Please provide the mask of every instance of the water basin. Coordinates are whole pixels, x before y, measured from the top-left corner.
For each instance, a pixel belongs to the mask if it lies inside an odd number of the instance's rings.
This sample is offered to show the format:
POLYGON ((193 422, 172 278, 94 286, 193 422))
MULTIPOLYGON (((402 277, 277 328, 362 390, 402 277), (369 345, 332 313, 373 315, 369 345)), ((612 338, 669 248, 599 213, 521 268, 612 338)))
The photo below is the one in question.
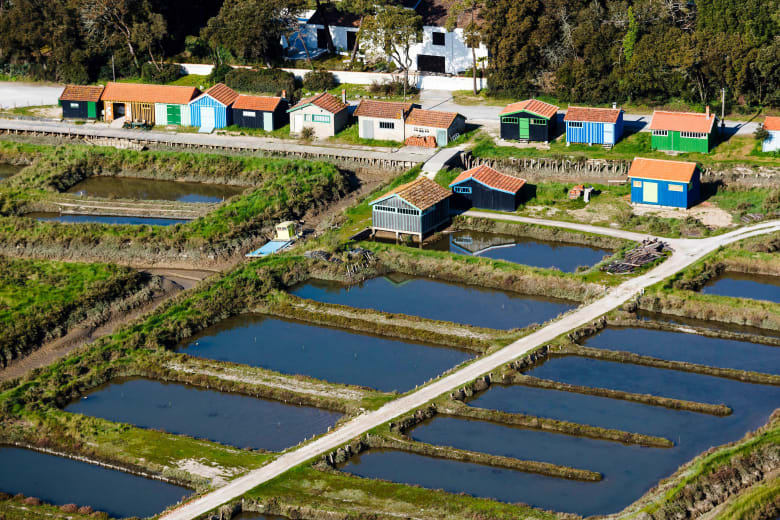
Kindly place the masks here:
POLYGON ((24 217, 34 218, 40 221, 54 221, 64 223, 96 223, 116 225, 146 225, 167 226, 177 224, 186 224, 190 220, 178 219, 159 218, 124 216, 89 215, 78 215, 51 213, 27 213, 24 217))
POLYGON ((89 197, 146 200, 158 200, 175 201, 191 203, 216 203, 241 193, 246 188, 225 185, 202 183, 106 176, 92 176, 68 189, 68 193, 82 194, 89 197))

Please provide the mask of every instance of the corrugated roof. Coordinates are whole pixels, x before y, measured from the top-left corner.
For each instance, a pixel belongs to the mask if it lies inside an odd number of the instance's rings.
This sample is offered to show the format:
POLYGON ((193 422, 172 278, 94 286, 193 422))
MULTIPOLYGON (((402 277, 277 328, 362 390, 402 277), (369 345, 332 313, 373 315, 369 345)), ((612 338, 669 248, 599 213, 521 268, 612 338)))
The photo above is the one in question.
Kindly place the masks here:
POLYGON ((628 173, 628 177, 633 178, 651 179, 668 181, 686 183, 690 182, 697 166, 695 162, 690 162, 643 158, 635 158, 628 173))
POLYGON ((620 115, 621 111, 620 109, 601 108, 581 107, 570 107, 567 110, 564 121, 607 123, 616 123, 620 115))
POLYGON ((370 100, 361 100, 357 108, 354 113, 355 116, 371 117, 389 119, 403 119, 405 114, 412 109, 412 103, 390 102, 370 100))
POLYGON ((530 99, 510 104, 505 107, 500 113, 500 115, 508 114, 523 111, 527 111, 548 119, 555 117, 559 107, 534 99, 530 99))
POLYGON ((767 116, 763 124, 764 129, 768 131, 780 131, 780 117, 776 116, 767 116))
POLYGON ((431 127, 444 128, 449 128, 453 123, 459 114, 455 112, 448 112, 413 108, 406 120, 406 124, 431 127))
POLYGON ((336 97, 326 92, 303 99, 287 111, 291 112, 300 109, 307 105, 312 104, 329 112, 335 114, 347 109, 348 105, 344 104, 336 97))
POLYGON ((90 102, 99 102, 104 89, 103 85, 95 86, 71 85, 67 85, 59 98, 61 100, 90 102))
POLYGON ((504 174, 486 165, 481 165, 463 172, 449 185, 450 188, 459 183, 472 178, 479 182, 497 190, 509 192, 516 194, 526 184, 526 180, 524 179, 504 174))
POLYGON ((450 191, 431 180, 425 177, 420 177, 414 181, 398 186, 381 197, 381 198, 371 202, 372 205, 377 202, 385 199, 392 195, 396 195, 423 211, 438 203, 452 195, 450 191))
POLYGON ((109 82, 106 86, 101 96, 101 100, 108 101, 125 102, 148 103, 187 104, 201 92, 196 87, 142 84, 124 83, 117 83, 109 82))
POLYGON ((714 115, 710 113, 709 120, 705 113, 654 111, 649 128, 653 130, 686 131, 702 133, 711 133, 716 119, 714 115))
POLYGON ((281 97, 257 96, 239 95, 233 104, 233 108, 238 109, 273 112, 278 106, 282 99, 281 97))
POLYGON ((204 91, 204 95, 208 95, 219 102, 226 106, 231 105, 239 96, 239 94, 221 82, 204 91))

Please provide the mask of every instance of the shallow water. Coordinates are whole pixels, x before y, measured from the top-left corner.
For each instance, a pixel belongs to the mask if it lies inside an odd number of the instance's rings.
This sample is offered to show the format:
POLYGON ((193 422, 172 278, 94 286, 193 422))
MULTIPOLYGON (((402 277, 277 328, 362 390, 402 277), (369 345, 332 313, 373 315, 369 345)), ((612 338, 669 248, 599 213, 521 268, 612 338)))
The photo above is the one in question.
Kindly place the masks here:
POLYGON ((395 273, 388 276, 368 280, 357 285, 349 286, 333 282, 312 279, 293 288, 292 295, 328 303, 347 305, 360 308, 368 308, 391 313, 399 313, 484 327, 499 329, 521 328, 534 323, 542 323, 578 306, 575 302, 525 295, 516 293, 408 276, 395 273))
POLYGON ((0 163, 0 182, 4 179, 12 176, 19 172, 24 167, 4 163, 0 163))
POLYGON ((780 277, 766 276, 731 272, 727 272, 726 274, 708 283, 702 288, 701 292, 705 294, 710 294, 775 302, 780 304, 780 277))
POLYGON ((464 351, 448 348, 431 346, 280 319, 254 314, 247 314, 229 318, 205 330, 182 345, 176 350, 189 355, 256 366, 290 374, 301 374, 333 382, 365 386, 384 391, 406 391, 473 357, 464 351))
POLYGON ((189 220, 145 217, 119 216, 93 215, 63 215, 56 213, 27 213, 24 217, 34 218, 40 221, 55 221, 65 223, 99 223, 117 225, 146 225, 167 226, 177 224, 184 224, 190 222, 189 220))
POLYGON ((99 176, 93 176, 71 187, 67 192, 82 194, 90 197, 147 200, 161 200, 194 203, 216 203, 241 193, 245 188, 225 185, 201 183, 121 177, 99 176))
POLYGON ((316 434, 323 433, 339 419, 340 414, 311 407, 289 405, 281 402, 203 389, 176 383, 167 383, 146 379, 127 379, 111 382, 96 389, 65 407, 65 411, 104 418, 112 421, 129 423, 144 428, 161 429, 170 433, 188 435, 242 448, 248 447, 273 451, 280 451, 316 434))
POLYGON ((10 494, 20 493, 38 498, 45 502, 59 505, 74 503, 80 506, 90 505, 96 510, 107 512, 112 517, 150 517, 191 494, 191 490, 160 481, 145 478, 66 458, 13 447, 0 446, 0 491, 10 494))
POLYGON ((780 337, 780 331, 765 329, 743 325, 729 324, 729 323, 681 317, 661 313, 639 310, 637 313, 637 317, 642 320, 648 321, 649 320, 681 325, 719 330, 744 334, 749 334, 763 336, 780 337))
POLYGON ((605 257, 613 253, 604 249, 572 244, 516 237, 509 235, 471 231, 457 231, 446 235, 440 240, 430 245, 430 249, 446 251, 459 254, 484 257, 544 268, 554 268, 566 272, 575 272, 579 266, 589 267, 601 261, 605 257))

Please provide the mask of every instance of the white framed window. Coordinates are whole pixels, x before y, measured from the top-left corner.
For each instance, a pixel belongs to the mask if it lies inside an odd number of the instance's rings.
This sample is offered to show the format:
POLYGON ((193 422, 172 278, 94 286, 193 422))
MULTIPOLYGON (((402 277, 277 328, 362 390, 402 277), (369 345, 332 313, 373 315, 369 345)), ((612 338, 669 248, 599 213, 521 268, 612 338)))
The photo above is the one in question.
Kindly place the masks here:
POLYGON ((380 121, 379 124, 380 129, 394 129, 395 122, 380 121))
POLYGON ((637 188, 641 188, 642 186, 642 182, 637 180, 633 181, 633 187, 637 188))
POLYGON ((420 127, 414 127, 413 130, 415 133, 420 134, 427 134, 429 133, 429 129, 420 127))
POLYGON ((668 136, 668 131, 666 130, 653 130, 652 133, 653 136, 666 137, 668 136))
POLYGON ((531 124, 536 125, 547 125, 547 121, 546 119, 532 118, 531 120, 531 124))
POLYGON ((312 114, 312 122, 326 123, 330 123, 331 120, 329 115, 312 114))
POLYGON ((256 115, 254 111, 244 111, 243 110, 242 115, 244 118, 253 117, 251 118, 256 117, 256 115))
POLYGON ((384 206, 382 206, 376 205, 378 206, 374 206, 374 209, 378 211, 395 213, 396 212, 396 208, 384 206))
POLYGON ((71 108, 79 108, 79 103, 75 102, 71 102, 70 105, 71 108))
POLYGON ((687 138, 691 138, 700 139, 706 138, 707 134, 698 132, 681 132, 681 137, 687 138))
POLYGON ((583 128, 583 122, 570 122, 568 123, 570 128, 583 128))
POLYGON ((506 117, 502 118, 502 123, 506 123, 515 124, 519 123, 519 118, 515 117, 506 117))
POLYGON ((675 184, 669 184, 668 187, 668 191, 675 192, 683 192, 683 185, 675 184))
POLYGON ((470 194, 472 193, 472 189, 471 187, 461 186, 454 186, 453 189, 454 193, 465 194, 470 194))
POLYGON ((398 208, 397 211, 399 214, 414 215, 419 215, 419 210, 403 208, 398 208))

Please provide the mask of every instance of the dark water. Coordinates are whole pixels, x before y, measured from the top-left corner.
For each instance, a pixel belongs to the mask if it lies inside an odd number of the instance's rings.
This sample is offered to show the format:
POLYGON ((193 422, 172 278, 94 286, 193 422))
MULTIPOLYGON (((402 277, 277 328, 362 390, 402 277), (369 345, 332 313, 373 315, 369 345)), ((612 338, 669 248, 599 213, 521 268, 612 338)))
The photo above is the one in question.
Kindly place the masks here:
POLYGON ((119 177, 94 176, 86 179, 67 190, 68 193, 79 193, 91 197, 148 200, 161 200, 194 203, 208 203, 219 202, 242 192, 245 188, 232 186, 213 184, 119 177))
POLYGON ((729 272, 702 287, 701 293, 708 294, 771 301, 771 302, 780 303, 780 277, 767 276, 729 272))
POLYGON ((159 218, 120 216, 90 215, 61 215, 57 213, 29 213, 24 216, 42 221, 55 221, 65 223, 95 223, 112 224, 135 225, 140 225, 144 224, 148 225, 167 226, 177 224, 184 224, 190 220, 159 218))
POLYGON ((0 181, 13 175, 19 172, 23 167, 21 166, 17 166, 9 164, 0 163, 0 181))
POLYGON ((189 355, 256 366, 291 374, 301 374, 333 382, 367 386, 383 391, 405 391, 451 368, 472 357, 464 351, 448 348, 429 346, 262 316, 249 314, 229 318, 207 329, 177 350, 189 355))
POLYGON ((668 360, 682 361, 718 367, 764 372, 780 373, 780 347, 776 347, 741 341, 717 338, 710 338, 694 334, 636 328, 606 328, 596 335, 586 340, 585 346, 611 350, 621 350, 668 360))
POLYGON ((521 328, 533 323, 542 323, 577 306, 574 302, 531 296, 511 292, 488 289, 396 274, 384 277, 375 278, 353 286, 347 286, 337 283, 312 279, 294 288, 291 294, 323 302, 373 309, 385 312, 413 315, 436 320, 442 320, 497 329, 521 328))
POLYGON ((726 403, 735 413, 726 417, 717 417, 577 394, 518 386, 508 387, 495 386, 472 401, 471 405, 517 413, 524 413, 667 437, 676 443, 672 449, 644 448, 541 432, 530 431, 482 422, 439 417, 416 428, 410 435, 421 441, 496 454, 561 464, 602 472, 604 480, 597 483, 582 483, 400 453, 369 453, 349 464, 345 470, 362 476, 380 478, 494 498, 508 502, 526 502, 538 507, 587 515, 615 513, 637 499, 661 479, 672 474, 679 466, 709 448, 739 439, 746 432, 760 427, 780 404, 780 388, 747 384, 707 376, 572 357, 555 358, 529 372, 533 376, 573 383, 715 403, 726 403))
POLYGON ((104 418, 112 421, 129 423, 144 428, 154 428, 177 434, 184 434, 242 448, 248 447, 273 451, 279 451, 316 434, 323 433, 338 420, 340 414, 315 408, 289 405, 280 402, 202 389, 180 384, 169 384, 146 379, 131 379, 117 381, 100 387, 66 406, 65 411, 104 418))
POLYGON ((157 514, 167 507, 190 495, 191 491, 185 488, 70 459, 18 448, 0 446, 0 491, 10 494, 22 493, 56 505, 72 503, 82 506, 88 505, 97 510, 106 512, 112 517, 118 518, 131 516, 148 517, 157 514))
POLYGON ((588 267, 600 262, 605 256, 609 256, 613 253, 607 250, 578 245, 544 241, 501 234, 470 231, 458 231, 447 235, 430 246, 431 249, 446 251, 459 254, 478 256, 508 261, 543 268, 554 268, 566 272, 575 272, 578 266, 588 267))
POLYGON ((763 336, 780 337, 780 331, 749 326, 732 324, 707 320, 702 320, 691 318, 681 317, 660 313, 641 310, 637 312, 637 317, 642 320, 649 320, 688 326, 712 329, 744 334, 749 334, 763 336))

